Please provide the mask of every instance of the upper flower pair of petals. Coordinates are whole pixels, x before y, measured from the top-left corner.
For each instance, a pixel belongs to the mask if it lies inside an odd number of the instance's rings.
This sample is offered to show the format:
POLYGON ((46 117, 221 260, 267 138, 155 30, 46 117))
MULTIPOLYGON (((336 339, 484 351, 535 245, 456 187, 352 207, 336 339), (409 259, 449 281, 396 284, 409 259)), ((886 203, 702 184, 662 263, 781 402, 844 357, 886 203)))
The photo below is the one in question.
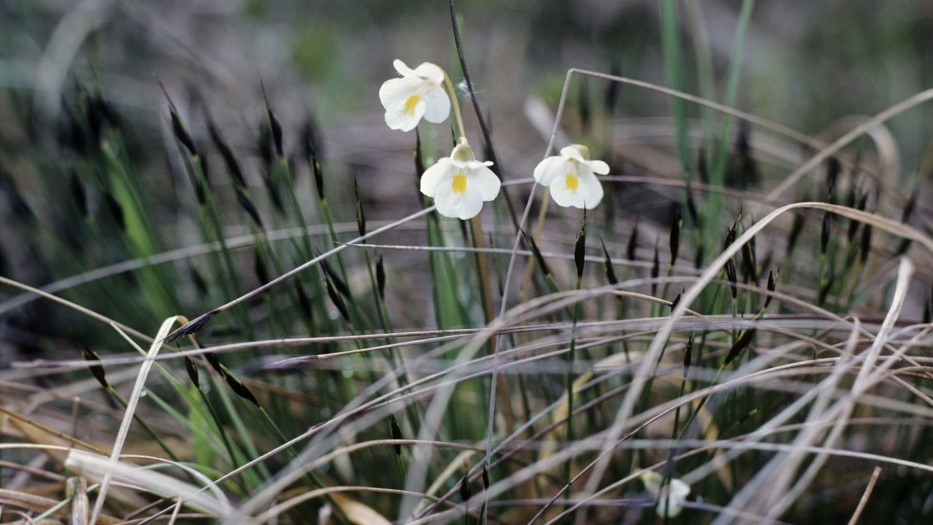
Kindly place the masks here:
POLYGON ((413 70, 400 60, 396 59, 392 64, 402 77, 389 80, 383 83, 379 91, 379 97, 386 110, 385 121, 390 128, 408 132, 415 128, 423 117, 429 122, 440 123, 446 120, 450 113, 451 103, 443 87, 446 74, 439 66, 427 62, 423 63, 413 70))
POLYGON ((534 171, 534 179, 543 186, 550 188, 550 196, 559 206, 591 209, 597 206, 604 196, 604 192, 601 183, 594 174, 604 175, 609 173, 609 167, 605 162, 597 160, 589 160, 589 149, 585 146, 575 144, 560 149, 560 155, 548 157, 539 163, 534 171))
POLYGON ((493 201, 500 191, 501 183, 499 179, 489 168, 493 163, 488 161, 482 162, 475 159, 472 149, 463 141, 456 146, 450 156, 442 158, 435 164, 427 169, 422 176, 420 183, 420 191, 427 196, 434 197, 437 211, 442 215, 463 220, 471 219, 480 213, 484 201, 493 201))

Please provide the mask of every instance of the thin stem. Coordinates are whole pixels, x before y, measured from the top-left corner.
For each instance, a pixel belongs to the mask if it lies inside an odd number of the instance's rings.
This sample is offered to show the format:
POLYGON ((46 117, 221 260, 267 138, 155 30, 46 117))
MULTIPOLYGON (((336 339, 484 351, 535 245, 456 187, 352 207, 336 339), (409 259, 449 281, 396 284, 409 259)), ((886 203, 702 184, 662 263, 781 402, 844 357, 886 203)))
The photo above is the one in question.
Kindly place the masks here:
POLYGON ((463 122, 462 115, 456 91, 449 76, 445 70, 444 72, 444 79, 446 88, 450 98, 458 128, 459 133, 459 137, 465 140, 465 128, 463 122))

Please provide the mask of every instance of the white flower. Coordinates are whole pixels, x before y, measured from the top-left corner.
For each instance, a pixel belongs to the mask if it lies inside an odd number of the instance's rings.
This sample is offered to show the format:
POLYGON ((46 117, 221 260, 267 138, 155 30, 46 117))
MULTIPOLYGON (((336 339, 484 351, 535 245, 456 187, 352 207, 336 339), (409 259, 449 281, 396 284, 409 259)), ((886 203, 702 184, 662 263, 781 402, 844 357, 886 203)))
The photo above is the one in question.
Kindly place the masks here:
MULTIPOLYGON (((663 518, 665 513, 671 517, 676 517, 681 512, 684 503, 691 490, 690 486, 686 483, 679 479, 673 478, 668 485, 664 487, 663 493, 659 499, 656 509, 658 516, 663 518)), ((661 491, 662 476, 654 471, 643 471, 639 477, 644 484, 646 488, 654 497, 658 498, 661 491)))
POLYGON ((592 209, 600 202, 604 194, 601 184, 594 174, 609 174, 609 166, 603 161, 589 161, 589 149, 585 146, 575 144, 562 148, 559 156, 551 156, 541 161, 534 170, 534 178, 541 186, 550 187, 550 195, 559 206, 592 209))
POLYGON ((450 101, 443 87, 445 73, 439 66, 427 62, 423 63, 413 70, 400 60, 397 59, 392 63, 402 78, 391 79, 383 83, 379 91, 380 100, 386 109, 385 120, 389 127, 407 132, 415 128, 422 117, 433 123, 440 123, 448 118, 451 106, 450 101))
POLYGON ((420 184, 420 192, 435 199, 437 210, 441 215, 464 220, 474 217, 480 212, 484 201, 494 200, 499 192, 501 183, 497 176, 487 167, 494 163, 488 161, 482 162, 476 160, 472 150, 465 140, 461 139, 449 157, 444 157, 424 172, 420 184))

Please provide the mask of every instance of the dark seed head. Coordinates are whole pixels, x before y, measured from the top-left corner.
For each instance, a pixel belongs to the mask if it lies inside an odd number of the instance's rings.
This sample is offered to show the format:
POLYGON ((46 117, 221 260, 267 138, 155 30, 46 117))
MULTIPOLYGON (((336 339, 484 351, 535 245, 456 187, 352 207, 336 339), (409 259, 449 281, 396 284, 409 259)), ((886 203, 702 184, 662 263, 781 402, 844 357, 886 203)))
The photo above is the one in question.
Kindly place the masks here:
POLYGON ((731 348, 724 362, 724 366, 729 365, 751 342, 756 332, 756 329, 752 328, 742 333, 739 338, 731 348))
POLYGON ((629 239, 627 243, 626 250, 626 256, 629 261, 634 261, 636 254, 638 239, 638 224, 637 219, 632 230, 632 234, 629 239))
POLYGON ((208 130, 212 141, 220 153, 224 162, 226 168, 234 183, 235 187, 245 189, 247 185, 245 179, 243 172, 236 156, 232 148, 224 138, 222 133, 211 118, 208 116, 208 130))
POLYGON ((682 293, 678 293, 675 297, 671 302, 670 307, 672 311, 676 308, 681 300, 682 296, 682 293))
POLYGON ((380 299, 385 300, 385 291, 386 277, 382 254, 377 258, 376 265, 376 274, 377 286, 379 294, 380 299))
POLYGON ((273 112, 264 86, 262 86, 262 92, 269 125, 275 150, 279 158, 284 158, 283 135, 281 124, 273 112))
POLYGON ((862 230, 860 241, 860 262, 864 265, 867 261, 871 247, 871 236, 872 228, 869 224, 865 224, 862 230))
MULTIPOLYGON (((769 270, 769 273, 767 285, 767 290, 770 292, 774 292, 776 288, 776 279, 773 271, 769 270)), ((770 294, 765 298, 764 308, 767 308, 770 304, 773 298, 774 297, 770 294)))
POLYGON ((345 321, 349 324, 351 321, 349 310, 344 300, 335 288, 333 281, 329 278, 325 278, 325 283, 328 295, 333 303, 336 307, 345 321))
POLYGON ((265 283, 269 282, 270 278, 267 265, 263 256, 258 247, 254 252, 254 270, 259 283, 265 283))
POLYGON ((197 333, 209 321, 221 311, 217 309, 214 309, 198 317, 179 328, 174 331, 166 337, 165 342, 170 343, 183 336, 191 335, 197 333))
POLYGON ((236 395, 250 402, 259 408, 261 406, 257 399, 253 394, 251 390, 230 373, 230 371, 224 367, 226 381, 236 395))
POLYGON ((354 177, 354 191, 356 207, 356 216, 359 236, 363 237, 366 233, 366 222, 365 215, 360 197, 357 180, 354 177))
POLYGON ((235 191, 237 199, 240 205, 247 213, 256 226, 261 230, 264 230, 264 226, 258 211, 253 202, 245 191, 245 189, 235 185, 235 191))
POLYGON ((186 370, 190 379, 196 388, 200 389, 199 374, 197 369, 194 363, 191 359, 186 356, 185 361, 186 370))
MULTIPOLYGON (((398 440, 402 439, 402 432, 399 424, 394 416, 390 414, 390 426, 392 439, 398 440)), ((400 456, 402 452, 401 444, 395 444, 394 446, 397 456, 400 456)))
POLYGON ((683 223, 683 216, 679 205, 675 205, 672 209, 672 222, 669 239, 669 244, 671 260, 671 266, 675 265, 679 250, 681 230, 683 223))
POLYGON ((469 475, 463 477, 459 486, 459 494, 462 501, 467 501, 471 498, 472 494, 469 483, 469 475))
POLYGON ((694 343, 694 335, 692 332, 686 344, 685 349, 684 359, 683 366, 684 366, 683 377, 686 378, 688 377, 689 369, 691 365, 693 345, 694 343))
POLYGON ((103 367, 100 363, 99 355, 94 351, 85 346, 82 352, 85 360, 90 363, 88 367, 92 374, 104 389, 108 390, 111 388, 105 376, 105 371, 103 367))
POLYGON ((835 274, 830 274, 829 276, 821 287, 818 294, 818 304, 825 304, 827 298, 832 289, 835 282, 835 274))
POLYGON ((831 216, 827 211, 823 216, 821 227, 820 246, 820 251, 821 255, 825 255, 827 252, 830 238, 831 228, 831 216))
POLYGON ((618 280, 614 272, 614 270, 609 253, 603 240, 601 238, 601 243, 604 254, 604 259, 606 278, 610 285, 614 285, 618 284, 618 280))
POLYGON ((585 223, 584 226, 579 233, 575 242, 574 251, 574 259, 576 268, 577 278, 578 280, 582 279, 585 264, 586 244, 586 240, 585 223))
POLYGON ((659 259, 658 248, 657 243, 655 243, 653 261, 651 272, 652 283, 651 287, 653 296, 657 296, 657 288, 658 284, 656 279, 659 277, 659 259))
POLYGON ((686 204, 689 216, 692 223, 694 227, 699 227, 700 223, 699 215, 697 206, 695 200, 689 187, 686 190, 686 204))
POLYGON ((482 470, 482 479, 484 490, 488 490, 490 483, 488 470, 485 464, 484 463, 482 470))
POLYGON ((549 268, 533 237, 529 237, 525 235, 524 231, 522 231, 522 234, 530 248, 538 265, 545 276, 552 275, 549 268))
POLYGON ((725 267, 727 278, 730 283, 731 292, 733 301, 737 300, 737 274, 735 264, 733 259, 729 259, 726 263, 725 267))
POLYGON ((835 194, 836 182, 841 169, 841 165, 838 159, 834 157, 830 157, 827 164, 827 173, 826 196, 827 202, 832 203, 836 202, 835 194))
POLYGON ((191 156, 197 156, 198 152, 193 140, 187 128, 181 118, 172 106, 170 109, 170 116, 173 132, 177 140, 181 143, 191 156))
POLYGON ((788 236, 787 247, 787 251, 788 257, 792 253, 794 249, 804 226, 804 219, 802 215, 798 214, 794 214, 793 222, 788 236))

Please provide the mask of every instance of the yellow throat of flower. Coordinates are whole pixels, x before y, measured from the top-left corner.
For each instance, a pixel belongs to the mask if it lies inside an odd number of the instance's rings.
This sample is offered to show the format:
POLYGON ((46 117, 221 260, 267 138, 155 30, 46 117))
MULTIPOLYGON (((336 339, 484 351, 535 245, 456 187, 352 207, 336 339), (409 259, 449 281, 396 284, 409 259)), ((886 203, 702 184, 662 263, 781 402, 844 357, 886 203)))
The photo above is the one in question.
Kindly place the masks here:
POLYGON ((576 193, 579 186, 579 179, 575 175, 571 173, 567 173, 565 176, 566 185, 566 189, 570 190, 571 192, 576 193))
POLYGON ((404 106, 404 113, 410 115, 414 115, 415 109, 421 98, 419 95, 410 95, 406 100, 404 106))
POLYGON ((467 186, 467 179, 466 175, 461 172, 454 175, 452 182, 452 190, 455 195, 460 195, 465 193, 467 186))

